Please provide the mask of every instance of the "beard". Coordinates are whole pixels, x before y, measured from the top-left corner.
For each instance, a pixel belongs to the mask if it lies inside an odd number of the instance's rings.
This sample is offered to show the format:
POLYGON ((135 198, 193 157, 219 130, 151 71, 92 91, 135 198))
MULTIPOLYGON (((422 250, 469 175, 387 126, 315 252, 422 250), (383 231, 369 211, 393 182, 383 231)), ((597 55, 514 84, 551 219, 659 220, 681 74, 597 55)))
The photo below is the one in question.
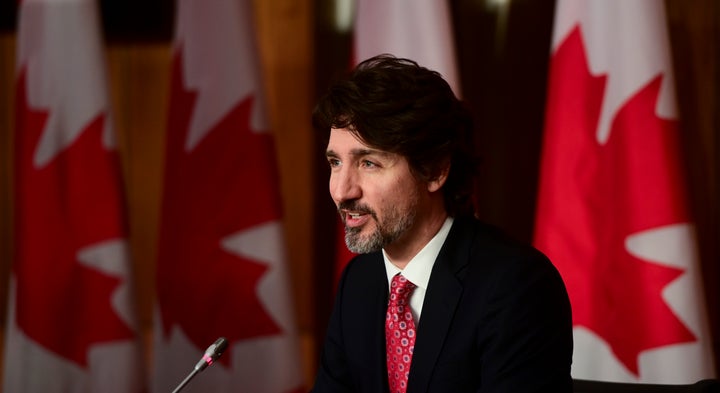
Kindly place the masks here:
POLYGON ((353 203, 349 203, 341 207, 370 214, 375 223, 375 229, 369 234, 363 235, 362 231, 364 227, 355 227, 351 228, 345 227, 345 243, 349 250, 355 253, 361 254, 379 251, 399 238, 415 223, 416 211, 414 204, 408 209, 403 211, 393 207, 384 212, 384 218, 383 223, 379 221, 376 214, 373 210, 366 206, 353 203))

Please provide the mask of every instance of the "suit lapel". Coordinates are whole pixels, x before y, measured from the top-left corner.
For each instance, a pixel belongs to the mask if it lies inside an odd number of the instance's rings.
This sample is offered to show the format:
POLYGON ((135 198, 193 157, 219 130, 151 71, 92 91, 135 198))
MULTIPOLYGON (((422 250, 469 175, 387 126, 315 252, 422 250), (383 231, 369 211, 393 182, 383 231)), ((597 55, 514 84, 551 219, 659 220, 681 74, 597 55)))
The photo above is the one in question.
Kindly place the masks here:
POLYGON ((357 261, 368 269, 363 269, 365 277, 356 281, 366 283, 364 288, 357 288, 354 292, 358 299, 357 307, 361 307, 365 309, 356 309, 356 322, 363 337, 358 337, 356 343, 365 347, 358 350, 366 354, 365 361, 367 365, 378 365, 370 371, 372 376, 372 382, 368 381, 372 387, 369 391, 380 392, 388 391, 385 342, 385 320, 388 298, 388 286, 382 253, 373 253, 359 256, 365 260, 357 261))
POLYGON ((372 327, 368 328, 375 330, 376 343, 375 347, 377 351, 375 358, 380 365, 377 371, 377 375, 379 379, 378 383, 378 387, 382 387, 382 390, 375 390, 385 392, 389 390, 387 377, 386 356, 385 331, 385 322, 387 307, 389 290, 382 256, 379 256, 380 260, 379 264, 382 268, 381 281, 373 291, 377 299, 376 304, 375 317, 372 323, 372 327))
POLYGON ((469 248, 470 238, 467 231, 461 228, 468 224, 457 218, 434 265, 425 298, 419 325, 408 384, 408 391, 415 392, 426 392, 434 367, 444 343, 451 323, 463 290, 462 285, 458 278, 459 273, 467 263, 467 253, 469 248))

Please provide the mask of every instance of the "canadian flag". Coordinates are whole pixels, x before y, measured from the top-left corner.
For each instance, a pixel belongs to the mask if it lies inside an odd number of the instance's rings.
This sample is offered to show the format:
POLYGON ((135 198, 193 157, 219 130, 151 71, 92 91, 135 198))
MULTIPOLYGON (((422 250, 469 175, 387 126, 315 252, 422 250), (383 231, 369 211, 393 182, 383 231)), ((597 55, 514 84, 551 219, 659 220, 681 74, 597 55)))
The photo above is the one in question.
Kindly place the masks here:
POLYGON ((162 202, 159 255, 156 274, 157 312, 155 335, 153 391, 168 392, 187 375, 208 346, 221 336, 227 338, 229 345, 219 362, 194 380, 184 391, 193 392, 298 392, 303 386, 296 329, 290 300, 281 216, 281 203, 273 140, 268 125, 257 52, 250 0, 180 0, 177 4, 169 117, 166 141, 165 175, 162 202))
POLYGON ((450 9, 446 0, 358 0, 356 8, 356 16, 354 34, 354 59, 359 62, 373 56, 385 53, 414 60, 422 66, 439 72, 452 88, 456 95, 460 95, 460 90, 450 9))
MULTIPOLYGON (((416 61, 419 65, 439 72, 450 85, 456 95, 460 96, 460 90, 450 10, 445 0, 357 0, 353 41, 353 63, 356 64, 373 56, 386 53, 416 61)), ((338 225, 339 235, 336 250, 336 279, 340 277, 341 271, 353 255, 347 248, 344 241, 343 226, 341 221, 338 225)))
POLYGON ((97 7, 93 0, 50 1, 26 0, 19 4, 16 104, 14 210, 15 251, 12 272, 4 365, 4 392, 144 392, 141 356, 133 303, 123 191, 118 155, 115 149, 97 7))
POLYGON ((598 0, 594 1, 559 0, 556 8, 535 239, 535 244, 551 258, 563 276, 572 302, 575 346, 572 371, 574 378, 661 383, 687 383, 713 376, 713 363, 694 233, 687 206, 686 186, 679 156, 679 129, 663 1, 598 0))

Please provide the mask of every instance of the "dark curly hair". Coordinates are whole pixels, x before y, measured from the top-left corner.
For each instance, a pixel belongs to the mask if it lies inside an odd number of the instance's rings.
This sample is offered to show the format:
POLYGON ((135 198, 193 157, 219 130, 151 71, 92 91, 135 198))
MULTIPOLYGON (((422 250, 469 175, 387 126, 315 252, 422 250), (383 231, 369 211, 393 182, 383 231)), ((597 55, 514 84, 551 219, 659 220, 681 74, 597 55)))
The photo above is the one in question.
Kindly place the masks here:
POLYGON ((313 125, 317 131, 328 137, 331 128, 346 128, 365 144, 373 148, 398 154, 406 158, 413 174, 419 180, 428 181, 436 178, 449 162, 450 168, 447 179, 442 189, 447 213, 454 216, 474 214, 472 200, 473 180, 476 173, 476 164, 473 152, 472 129, 472 119, 462 102, 456 98, 447 82, 436 72, 420 66, 414 61, 384 54, 362 61, 347 77, 332 84, 326 93, 318 102, 313 112, 313 125))

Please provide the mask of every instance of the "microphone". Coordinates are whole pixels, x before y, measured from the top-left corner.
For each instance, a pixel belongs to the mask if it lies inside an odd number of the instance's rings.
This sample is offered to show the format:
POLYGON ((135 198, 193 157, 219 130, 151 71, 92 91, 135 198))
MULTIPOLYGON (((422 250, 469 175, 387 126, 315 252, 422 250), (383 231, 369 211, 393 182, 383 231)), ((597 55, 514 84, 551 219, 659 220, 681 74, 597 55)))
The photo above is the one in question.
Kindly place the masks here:
POLYGON ((228 346, 228 341, 225 337, 220 337, 206 349, 205 353, 195 366, 191 372, 171 393, 177 393, 197 374, 212 364, 219 358, 228 346))

